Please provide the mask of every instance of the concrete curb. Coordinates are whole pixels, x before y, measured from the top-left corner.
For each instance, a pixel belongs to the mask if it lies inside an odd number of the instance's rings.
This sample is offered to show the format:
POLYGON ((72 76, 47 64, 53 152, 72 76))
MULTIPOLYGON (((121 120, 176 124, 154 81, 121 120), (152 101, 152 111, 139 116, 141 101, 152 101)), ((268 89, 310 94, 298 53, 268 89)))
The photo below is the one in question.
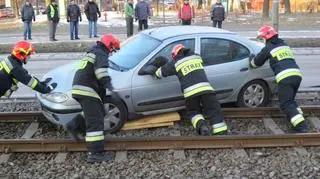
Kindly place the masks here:
MULTIPOLYGON (((79 41, 69 41, 47 42, 36 42, 32 43, 36 46, 37 52, 38 53, 48 53, 69 52, 84 52, 91 46, 96 42, 94 41, 85 41, 81 40, 79 41)), ((284 39, 288 44, 290 46, 294 48, 311 47, 320 47, 320 38, 304 38, 301 37, 297 38, 284 38, 284 39)), ((0 44, 0 54, 5 54, 9 52, 14 44, 15 43, 7 43, 5 44, 0 44)))

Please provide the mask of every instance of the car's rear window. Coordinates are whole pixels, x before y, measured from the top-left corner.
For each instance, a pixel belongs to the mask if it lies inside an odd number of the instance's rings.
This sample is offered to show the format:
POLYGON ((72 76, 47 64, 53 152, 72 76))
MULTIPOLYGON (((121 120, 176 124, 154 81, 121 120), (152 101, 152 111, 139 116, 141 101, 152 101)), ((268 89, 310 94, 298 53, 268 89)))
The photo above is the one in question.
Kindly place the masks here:
POLYGON ((130 69, 134 67, 149 54, 158 46, 161 44, 161 41, 144 34, 138 34, 125 41, 122 45, 120 50, 112 55, 110 58, 111 61, 118 65, 127 69, 130 69))

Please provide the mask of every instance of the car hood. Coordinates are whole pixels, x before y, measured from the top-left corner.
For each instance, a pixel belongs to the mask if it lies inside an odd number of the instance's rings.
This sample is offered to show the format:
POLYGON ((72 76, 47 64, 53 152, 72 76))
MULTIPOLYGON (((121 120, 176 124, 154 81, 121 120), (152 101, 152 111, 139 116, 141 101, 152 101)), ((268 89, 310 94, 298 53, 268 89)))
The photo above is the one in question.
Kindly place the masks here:
MULTIPOLYGON (((52 70, 45 74, 42 79, 43 80, 47 78, 52 78, 52 82, 56 82, 58 84, 56 88, 55 88, 53 92, 59 92, 66 93, 70 93, 72 86, 73 79, 77 68, 76 67, 78 63, 78 61, 77 61, 59 67, 52 70)), ((120 78, 121 74, 124 73, 124 72, 116 70, 109 68, 108 73, 111 77, 111 78, 115 79, 120 78)), ((113 84, 114 88, 118 88, 116 84, 113 84)))

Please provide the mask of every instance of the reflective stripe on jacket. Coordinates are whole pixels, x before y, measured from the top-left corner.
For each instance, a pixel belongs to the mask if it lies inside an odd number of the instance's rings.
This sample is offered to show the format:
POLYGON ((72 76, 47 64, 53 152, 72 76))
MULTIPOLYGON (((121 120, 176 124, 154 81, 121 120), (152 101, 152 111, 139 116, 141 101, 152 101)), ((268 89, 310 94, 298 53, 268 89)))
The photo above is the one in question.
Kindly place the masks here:
POLYGON ((212 92, 214 90, 208 80, 202 64, 203 63, 201 57, 197 55, 192 55, 181 59, 177 61, 172 61, 168 63, 156 71, 156 76, 161 77, 159 78, 169 76, 174 74, 178 76, 185 99, 186 98, 212 92))
POLYGON ((17 84, 20 82, 29 87, 41 93, 47 93, 50 91, 49 86, 48 88, 46 84, 41 84, 37 79, 28 74, 28 72, 22 67, 22 63, 19 61, 14 59, 14 57, 10 56, 0 62, 0 93, 1 97, 3 95, 9 97, 12 93, 14 91, 18 89, 17 84))
POLYGON ((72 89, 72 97, 88 97, 100 100, 104 97, 106 89, 107 87, 108 89, 112 88, 111 81, 108 71, 108 53, 104 48, 104 46, 97 45, 88 51, 87 55, 78 63, 78 69, 74 77, 72 89))
POLYGON ((270 66, 274 73, 275 74, 277 83, 286 78, 292 76, 298 76, 302 77, 302 74, 300 70, 299 71, 299 67, 295 62, 293 53, 291 49, 288 45, 284 43, 284 41, 276 37, 273 37, 273 38, 267 41, 266 45, 257 55, 250 63, 250 65, 254 68, 261 66, 269 59, 270 66))

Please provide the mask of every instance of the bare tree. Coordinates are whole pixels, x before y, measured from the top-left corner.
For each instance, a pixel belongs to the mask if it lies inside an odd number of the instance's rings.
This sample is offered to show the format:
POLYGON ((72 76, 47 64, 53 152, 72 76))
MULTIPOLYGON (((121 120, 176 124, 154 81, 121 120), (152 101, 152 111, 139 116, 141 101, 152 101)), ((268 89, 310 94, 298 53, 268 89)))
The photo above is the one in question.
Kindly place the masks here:
POLYGON ((261 17, 265 18, 268 18, 269 16, 269 0, 264 0, 263 9, 263 16, 261 17))
POLYGON ((230 8, 230 12, 233 12, 233 8, 234 0, 231 0, 230 8))
POLYGON ((285 0, 285 14, 291 14, 291 11, 290 0, 285 0))
POLYGON ((19 9, 18 0, 11 0, 11 4, 13 11, 13 12, 15 16, 15 18, 19 18, 19 9))

